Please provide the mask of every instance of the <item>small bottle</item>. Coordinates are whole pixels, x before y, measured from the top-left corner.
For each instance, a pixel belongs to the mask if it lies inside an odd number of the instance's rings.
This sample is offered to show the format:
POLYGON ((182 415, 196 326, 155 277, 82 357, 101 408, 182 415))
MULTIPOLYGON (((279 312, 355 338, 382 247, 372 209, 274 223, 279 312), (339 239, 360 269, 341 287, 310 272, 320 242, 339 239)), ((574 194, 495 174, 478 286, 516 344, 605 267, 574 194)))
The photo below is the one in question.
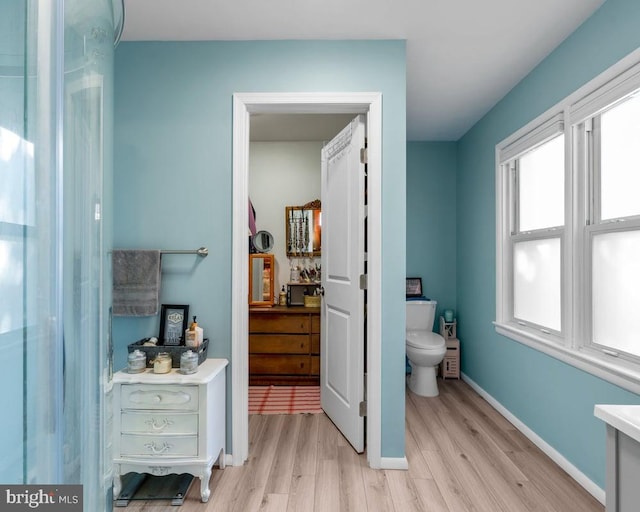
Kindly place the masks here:
POLYGON ((196 316, 194 316, 191 324, 189 328, 185 332, 185 345, 189 347, 195 348, 199 347, 203 340, 203 328, 199 327, 196 320, 196 316))
POLYGON ((281 306, 286 306, 287 304, 287 295, 284 286, 282 286, 282 289, 279 294, 279 300, 278 304, 281 306))

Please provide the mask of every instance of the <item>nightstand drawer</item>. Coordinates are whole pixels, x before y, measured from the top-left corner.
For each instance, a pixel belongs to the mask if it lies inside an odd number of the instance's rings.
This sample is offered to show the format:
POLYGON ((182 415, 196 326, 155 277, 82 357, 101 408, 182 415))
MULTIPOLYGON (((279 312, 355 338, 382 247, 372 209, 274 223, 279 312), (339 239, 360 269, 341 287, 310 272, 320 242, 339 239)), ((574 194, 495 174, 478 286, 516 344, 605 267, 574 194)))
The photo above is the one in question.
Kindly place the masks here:
POLYGON ((198 386, 155 385, 133 384, 131 385, 123 385, 121 395, 121 409, 151 409, 156 410, 161 409, 184 410, 190 410, 194 411, 198 410, 198 386))
POLYGON ((121 429, 123 433, 169 434, 197 434, 198 430, 198 414, 193 413, 177 414, 150 413, 144 412, 134 412, 129 411, 121 413, 121 429))
POLYGON ((131 456, 139 456, 164 458, 179 457, 194 457, 198 455, 198 436, 147 435, 122 434, 120 440, 120 455, 124 457, 131 456))

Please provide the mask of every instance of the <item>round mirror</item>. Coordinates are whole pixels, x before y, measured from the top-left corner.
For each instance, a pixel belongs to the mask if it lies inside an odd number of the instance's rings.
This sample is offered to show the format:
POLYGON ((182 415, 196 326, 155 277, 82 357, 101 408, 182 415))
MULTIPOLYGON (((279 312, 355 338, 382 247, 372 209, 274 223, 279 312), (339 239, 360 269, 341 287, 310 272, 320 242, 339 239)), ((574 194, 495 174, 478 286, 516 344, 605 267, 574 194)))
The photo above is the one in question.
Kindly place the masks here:
POLYGON ((262 253, 266 253, 270 251, 273 247, 274 243, 274 239, 271 233, 261 230, 256 233, 252 238, 253 245, 257 252, 262 253))

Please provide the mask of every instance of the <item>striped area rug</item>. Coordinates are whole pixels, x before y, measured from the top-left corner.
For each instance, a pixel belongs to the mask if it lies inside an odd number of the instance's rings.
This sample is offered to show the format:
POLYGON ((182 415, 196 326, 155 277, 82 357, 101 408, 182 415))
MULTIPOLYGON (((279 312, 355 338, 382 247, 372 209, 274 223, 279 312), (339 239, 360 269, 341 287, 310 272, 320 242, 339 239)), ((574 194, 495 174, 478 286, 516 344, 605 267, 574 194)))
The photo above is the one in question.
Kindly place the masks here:
POLYGON ((293 414, 310 413, 315 414, 323 412, 320 400, 320 386, 249 386, 249 414, 293 414))

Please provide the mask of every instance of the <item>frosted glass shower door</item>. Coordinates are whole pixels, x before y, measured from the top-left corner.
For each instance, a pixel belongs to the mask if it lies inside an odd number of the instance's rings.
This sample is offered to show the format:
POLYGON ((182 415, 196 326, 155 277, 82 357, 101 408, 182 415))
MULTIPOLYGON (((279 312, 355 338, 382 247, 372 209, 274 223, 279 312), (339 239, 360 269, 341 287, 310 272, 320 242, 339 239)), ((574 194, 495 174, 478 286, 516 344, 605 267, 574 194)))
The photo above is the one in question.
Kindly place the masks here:
POLYGON ((0 438, 0 481, 4 484, 83 484, 85 511, 111 511, 109 433, 110 360, 109 313, 111 282, 109 258, 111 248, 113 72, 114 38, 122 27, 122 0, 17 0, 0 3, 0 359, 4 363, 0 378, 0 409, 5 417, 0 438))

